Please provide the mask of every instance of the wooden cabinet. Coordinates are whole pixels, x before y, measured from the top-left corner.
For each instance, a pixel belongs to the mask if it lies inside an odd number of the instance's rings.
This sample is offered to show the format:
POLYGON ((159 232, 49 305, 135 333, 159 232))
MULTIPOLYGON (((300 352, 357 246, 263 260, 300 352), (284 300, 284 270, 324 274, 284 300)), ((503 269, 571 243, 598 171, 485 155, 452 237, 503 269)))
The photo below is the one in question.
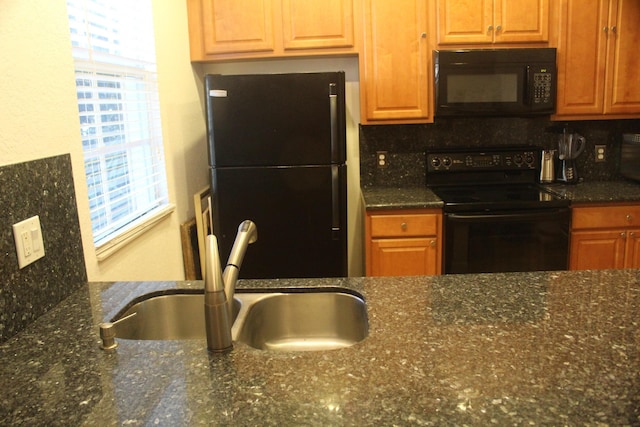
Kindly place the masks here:
POLYGON ((366 123, 404 123, 433 121, 433 112, 431 108, 432 67, 431 52, 428 41, 428 33, 427 4, 426 0, 364 0, 364 44, 360 57, 361 83, 361 122, 366 123))
POLYGON ((441 251, 442 215, 440 210, 392 210, 384 211, 368 212, 366 216, 366 276, 436 275, 441 273, 441 251))
POLYGON ((458 44, 530 43, 549 42, 549 0, 437 0, 437 40, 439 45, 458 44))
POLYGON ((205 61, 229 59, 308 55, 351 54, 357 53, 355 37, 356 31, 356 14, 354 8, 354 0, 327 0, 319 1, 297 0, 187 0, 188 11, 191 55, 191 61, 205 61))
POLYGON ((570 256, 570 270, 596 269, 625 268, 640 268, 640 205, 621 205, 606 207, 577 207, 573 208, 570 256))
POLYGON ((562 0, 560 9, 558 49, 558 75, 557 112, 558 119, 581 119, 615 117, 640 116, 640 57, 637 52, 640 41, 640 3, 636 0, 562 0))

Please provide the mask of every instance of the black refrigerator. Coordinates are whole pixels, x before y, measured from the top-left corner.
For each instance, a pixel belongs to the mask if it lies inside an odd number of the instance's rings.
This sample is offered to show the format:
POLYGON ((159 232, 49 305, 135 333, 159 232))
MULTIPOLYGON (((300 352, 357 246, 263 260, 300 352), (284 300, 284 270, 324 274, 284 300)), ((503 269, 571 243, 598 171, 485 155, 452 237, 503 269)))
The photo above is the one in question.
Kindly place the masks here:
POLYGON ((205 76, 205 92, 207 119, 207 134, 211 184, 213 232, 218 239, 221 261, 224 267, 241 221, 249 219, 257 224, 258 240, 249 246, 240 271, 240 278, 287 278, 338 277, 347 275, 346 143, 345 72, 316 73, 241 75, 210 74, 205 76))

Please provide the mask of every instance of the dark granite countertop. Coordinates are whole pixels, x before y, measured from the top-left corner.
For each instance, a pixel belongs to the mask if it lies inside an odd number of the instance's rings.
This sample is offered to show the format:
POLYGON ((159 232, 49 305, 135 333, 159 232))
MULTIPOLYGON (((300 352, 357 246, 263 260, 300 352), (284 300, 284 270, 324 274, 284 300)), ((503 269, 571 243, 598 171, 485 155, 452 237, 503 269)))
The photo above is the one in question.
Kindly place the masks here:
POLYGON ((443 203, 429 188, 423 187, 407 187, 403 188, 395 187, 371 187, 362 189, 362 194, 366 210, 397 209, 438 208, 443 208, 443 203))
MULTIPOLYGON (((570 199, 573 205, 588 204, 632 202, 640 202, 640 183, 629 181, 599 181, 595 182, 585 182, 574 185, 556 184, 545 185, 544 187, 554 193, 570 199)), ((366 210, 425 208, 441 208, 444 204, 430 189, 423 187, 394 188, 390 187, 369 187, 361 189, 366 210)))
POLYGON ((640 184, 629 181, 604 181, 600 182, 585 182, 574 185, 552 184, 544 187, 555 193, 570 199, 573 205, 580 204, 594 203, 625 202, 640 202, 640 184))
POLYGON ((358 345, 339 350, 299 353, 264 352, 237 343, 229 355, 209 355, 204 340, 164 341, 121 341, 114 353, 99 349, 98 324, 136 296, 161 289, 202 288, 202 282, 92 283, 72 295, 0 347, 3 386, 0 392, 0 425, 490 425, 638 425, 640 421, 640 270, 602 271, 519 273, 422 277, 241 281, 242 288, 271 287, 343 286, 361 292, 367 300, 370 328, 368 337, 358 345))

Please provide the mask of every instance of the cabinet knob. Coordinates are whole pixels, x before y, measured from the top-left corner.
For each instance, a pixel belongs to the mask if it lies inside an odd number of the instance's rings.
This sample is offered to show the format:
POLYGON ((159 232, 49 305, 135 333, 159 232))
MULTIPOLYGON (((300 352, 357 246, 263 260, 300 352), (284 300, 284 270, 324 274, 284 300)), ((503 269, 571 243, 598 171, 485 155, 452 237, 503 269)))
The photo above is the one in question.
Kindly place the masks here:
POLYGON ((613 25, 615 26, 611 26, 611 29, 612 33, 616 34, 617 32, 617 26, 613 25))
POLYGON ((424 39, 427 38, 427 34, 426 32, 422 32, 420 36, 420 37, 424 39))
POLYGON ((502 29, 501 25, 497 25, 496 28, 496 32, 502 31, 500 30, 502 29))
POLYGON ((631 222, 633 219, 632 215, 631 214, 627 214, 626 217, 627 222, 631 222))
POLYGON ((429 243, 431 247, 435 247, 436 245, 436 240, 434 239, 429 242, 429 243))
POLYGON ((620 235, 620 237, 624 239, 625 237, 626 239, 626 234, 625 232, 621 232, 620 235))
POLYGON ((604 28, 603 26, 603 31, 604 33, 608 33, 608 28, 606 25, 604 28))
POLYGON ((403 222, 400 226, 403 231, 405 231, 407 228, 407 224, 403 222))
POLYGON ((635 232, 630 232, 629 235, 631 238, 635 238, 635 232))
POLYGON ((488 32, 489 32, 493 31, 493 27, 494 26, 490 25, 488 27, 488 32))

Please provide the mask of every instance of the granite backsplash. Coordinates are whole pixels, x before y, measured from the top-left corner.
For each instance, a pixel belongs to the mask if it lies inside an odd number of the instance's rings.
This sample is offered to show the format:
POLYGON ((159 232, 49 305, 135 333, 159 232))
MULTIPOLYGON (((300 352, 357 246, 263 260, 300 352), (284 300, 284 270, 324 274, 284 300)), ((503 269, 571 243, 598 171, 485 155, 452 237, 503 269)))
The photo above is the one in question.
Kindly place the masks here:
POLYGON ((87 281, 72 173, 70 154, 56 156, 0 167, 0 224, 1 228, 0 251, 0 343, 17 334, 37 318, 84 285, 87 281), (39 214, 46 256, 22 269, 18 267, 12 224, 39 214))
POLYGON ((360 125, 360 175, 362 187, 383 186, 389 187, 420 186, 425 184, 425 152, 432 148, 470 146, 474 147, 494 145, 535 145, 547 149, 557 148, 557 134, 553 132, 566 124, 572 129, 585 137, 587 142, 587 147, 577 160, 577 167, 580 177, 586 181, 608 181, 622 178, 618 173, 621 142, 623 133, 640 133, 640 119, 589 121, 553 122, 546 118, 470 118, 438 119, 432 124, 408 125, 360 125), (595 161, 595 144, 607 146, 606 162, 595 163, 595 161), (386 168, 377 168, 376 153, 379 151, 387 151, 388 164, 386 168))

